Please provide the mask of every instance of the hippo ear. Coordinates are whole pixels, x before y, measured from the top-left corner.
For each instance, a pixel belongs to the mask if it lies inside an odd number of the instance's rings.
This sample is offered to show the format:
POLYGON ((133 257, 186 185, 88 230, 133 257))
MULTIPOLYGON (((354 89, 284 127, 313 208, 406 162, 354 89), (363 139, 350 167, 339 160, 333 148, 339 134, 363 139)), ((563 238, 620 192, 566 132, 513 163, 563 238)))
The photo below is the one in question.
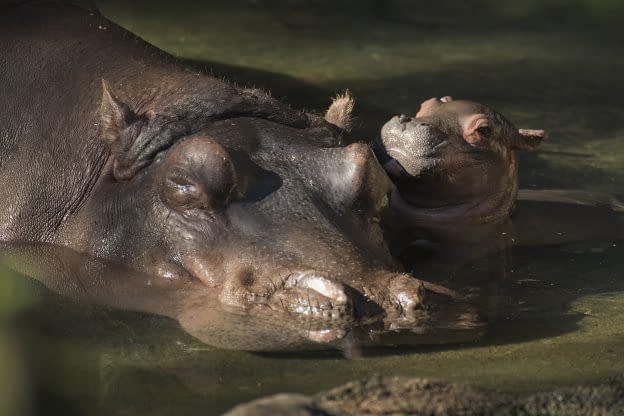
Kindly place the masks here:
POLYGON ((512 139, 511 143, 511 147, 517 150, 533 150, 538 147, 541 142, 546 136, 544 130, 526 129, 519 129, 517 135, 512 139))
POLYGON ((120 140, 124 131, 138 119, 137 115, 124 103, 117 98, 111 91, 106 81, 102 78, 102 97, 100 109, 101 121, 101 134, 106 143, 115 150, 124 147, 120 140))
POLYGON ((348 132, 351 130, 353 122, 352 116, 351 114, 354 107, 355 101, 348 90, 341 94, 337 95, 326 112, 325 116, 325 120, 338 127, 342 130, 348 132))

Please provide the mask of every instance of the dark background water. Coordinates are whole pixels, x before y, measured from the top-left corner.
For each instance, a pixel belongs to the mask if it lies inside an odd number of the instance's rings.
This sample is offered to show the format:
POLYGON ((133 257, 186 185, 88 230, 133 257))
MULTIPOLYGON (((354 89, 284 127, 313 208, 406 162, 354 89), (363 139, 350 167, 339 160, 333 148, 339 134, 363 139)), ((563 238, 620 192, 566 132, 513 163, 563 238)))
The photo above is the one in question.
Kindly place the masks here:
MULTIPOLYGON (((169 52, 237 83, 265 87, 294 105, 322 112, 333 95, 348 88, 357 98, 357 136, 369 141, 392 114, 415 112, 423 99, 448 95, 489 103, 521 127, 545 128, 550 134, 540 151, 521 157, 521 183, 522 187, 598 190, 622 195, 624 179, 624 82, 624 4, 618 1, 387 1, 278 0, 189 2, 98 1, 107 17, 169 52)), ((530 390, 599 379, 624 372, 624 284, 621 241, 594 240, 565 245, 527 247, 513 252, 499 296, 493 308, 499 316, 480 339, 406 350, 385 349, 364 360, 347 360, 337 353, 273 355, 217 350, 188 337, 172 320, 100 307, 81 305, 46 292, 44 288, 6 271, 1 283, 4 324, 0 328, 0 414, 34 413, 131 415, 138 414, 217 414, 237 403, 270 393, 285 391, 311 393, 375 373, 433 377, 513 390, 530 390)))
POLYGON ((540 154, 527 156, 522 173, 522 186, 589 188, 619 192, 624 178, 621 170, 622 102, 624 33, 621 29, 624 18, 624 6, 619 1, 435 1, 333 1, 260 0, 252 1, 174 2, 104 2, 100 8, 112 19, 173 54, 192 60, 231 80, 264 87, 297 106, 321 111, 328 105, 330 95, 349 88, 358 100, 359 132, 364 140, 375 135, 379 127, 393 114, 415 112, 423 98, 447 95, 471 99, 492 105, 519 125, 546 129, 551 136, 540 154), (557 174, 546 174, 554 167, 557 174))

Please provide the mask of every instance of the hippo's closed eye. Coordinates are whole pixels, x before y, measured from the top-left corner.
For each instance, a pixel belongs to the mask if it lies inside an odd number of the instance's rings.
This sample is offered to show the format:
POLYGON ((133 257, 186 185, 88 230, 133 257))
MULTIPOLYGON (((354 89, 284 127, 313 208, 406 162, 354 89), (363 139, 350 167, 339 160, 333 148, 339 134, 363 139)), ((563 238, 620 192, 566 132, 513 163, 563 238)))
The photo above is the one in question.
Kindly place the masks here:
POLYGON ((162 167, 163 173, 159 191, 162 201, 171 208, 179 210, 202 208, 200 209, 214 210, 227 204, 235 188, 236 182, 236 172, 226 149, 208 137, 195 137, 182 141, 171 150, 162 167))
POLYGON ((163 192, 163 195, 170 206, 183 207, 190 207, 196 202, 201 200, 201 192, 198 188, 197 184, 190 176, 189 172, 186 172, 179 168, 173 168, 166 176, 164 180, 164 188, 167 190, 163 192))

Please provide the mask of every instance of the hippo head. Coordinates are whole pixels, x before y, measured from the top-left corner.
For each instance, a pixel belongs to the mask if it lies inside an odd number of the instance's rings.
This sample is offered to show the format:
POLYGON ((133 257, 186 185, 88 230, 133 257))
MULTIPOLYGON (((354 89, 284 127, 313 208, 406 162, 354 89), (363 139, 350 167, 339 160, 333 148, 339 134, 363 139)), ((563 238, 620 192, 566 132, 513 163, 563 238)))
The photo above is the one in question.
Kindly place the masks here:
MULTIPOLYGON (((65 243, 125 264, 166 281, 191 281, 208 289, 223 305, 243 312, 262 308, 287 316, 299 316, 321 324, 350 322, 385 315, 395 326, 399 323, 425 327, 435 306, 425 307, 429 295, 452 302, 451 292, 401 272, 389 253, 379 223, 394 187, 368 146, 363 144, 341 145, 340 129, 319 117, 295 114, 285 121, 258 110, 268 98, 252 97, 253 111, 242 111, 243 104, 207 121, 198 116, 186 120, 180 116, 164 123, 154 114, 139 115, 105 87, 102 108, 103 132, 113 151, 102 176, 80 218, 65 233, 65 243), (174 139, 165 139, 173 130, 178 132, 174 139)), ((325 341, 337 335, 324 329, 310 332, 311 339, 325 341)), ((345 120, 334 107, 327 114, 345 120)), ((233 90, 231 100, 238 100, 243 91, 233 90)))
POLYGON ((513 208, 517 193, 517 150, 532 150, 539 145, 544 136, 544 131, 518 129, 499 113, 484 105, 469 101, 453 99, 447 96, 440 99, 434 98, 424 101, 414 117, 402 115, 393 118, 384 125, 375 146, 377 155, 398 189, 401 199, 415 210, 432 210, 427 220, 489 221, 508 216, 513 208))

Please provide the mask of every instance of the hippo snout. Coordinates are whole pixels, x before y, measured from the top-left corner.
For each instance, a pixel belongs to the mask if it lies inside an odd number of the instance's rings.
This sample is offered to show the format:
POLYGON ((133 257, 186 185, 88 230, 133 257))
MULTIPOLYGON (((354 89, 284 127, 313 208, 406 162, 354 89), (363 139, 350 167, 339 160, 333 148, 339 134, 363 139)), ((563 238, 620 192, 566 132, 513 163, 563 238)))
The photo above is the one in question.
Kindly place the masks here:
POLYGON ((386 170, 392 177, 415 176, 436 163, 438 150, 447 142, 447 135, 425 119, 415 118, 400 115, 394 117, 383 126, 373 149, 386 170))
POLYGON ((355 320, 353 301, 348 288, 342 283, 332 278, 326 273, 314 270, 305 270, 292 273, 284 278, 280 287, 275 287, 273 293, 268 300, 272 308, 285 311, 286 313, 295 315, 304 320, 320 324, 325 323, 337 323, 344 324, 355 320))
POLYGON ((405 114, 402 114, 398 116, 398 120, 397 121, 402 124, 404 124, 410 121, 411 121, 411 117, 406 116, 405 114))
POLYGON ((400 149, 408 147, 412 144, 419 147, 413 150, 422 152, 446 140, 446 135, 432 123, 425 119, 410 117, 402 114, 394 117, 382 127, 381 134, 381 139, 387 147, 392 148, 400 149))
POLYGON ((392 330, 407 328, 414 330, 426 331, 431 328, 445 327, 450 328, 467 328, 481 325, 481 320, 476 306, 458 293, 450 289, 431 282, 419 279, 409 274, 403 273, 383 273, 376 278, 372 284, 366 287, 366 296, 382 308, 385 316, 385 327, 392 330))
POLYGON ((475 309, 459 294, 448 288, 416 278, 410 274, 386 272, 365 272, 359 278, 347 279, 347 284, 342 283, 344 279, 339 280, 323 272, 312 270, 306 270, 290 274, 285 280, 282 289, 276 291, 272 303, 302 318, 310 324, 320 325, 341 326, 349 322, 362 321, 370 322, 383 320, 388 329, 409 328, 420 328, 424 330, 439 324, 452 326, 463 320, 462 316, 478 317, 475 309))
POLYGON ((331 280, 321 273, 313 271, 305 271, 301 272, 295 273, 288 277, 285 283, 286 288, 303 287, 312 290, 329 299, 340 304, 346 303, 348 298, 341 284, 331 280))

